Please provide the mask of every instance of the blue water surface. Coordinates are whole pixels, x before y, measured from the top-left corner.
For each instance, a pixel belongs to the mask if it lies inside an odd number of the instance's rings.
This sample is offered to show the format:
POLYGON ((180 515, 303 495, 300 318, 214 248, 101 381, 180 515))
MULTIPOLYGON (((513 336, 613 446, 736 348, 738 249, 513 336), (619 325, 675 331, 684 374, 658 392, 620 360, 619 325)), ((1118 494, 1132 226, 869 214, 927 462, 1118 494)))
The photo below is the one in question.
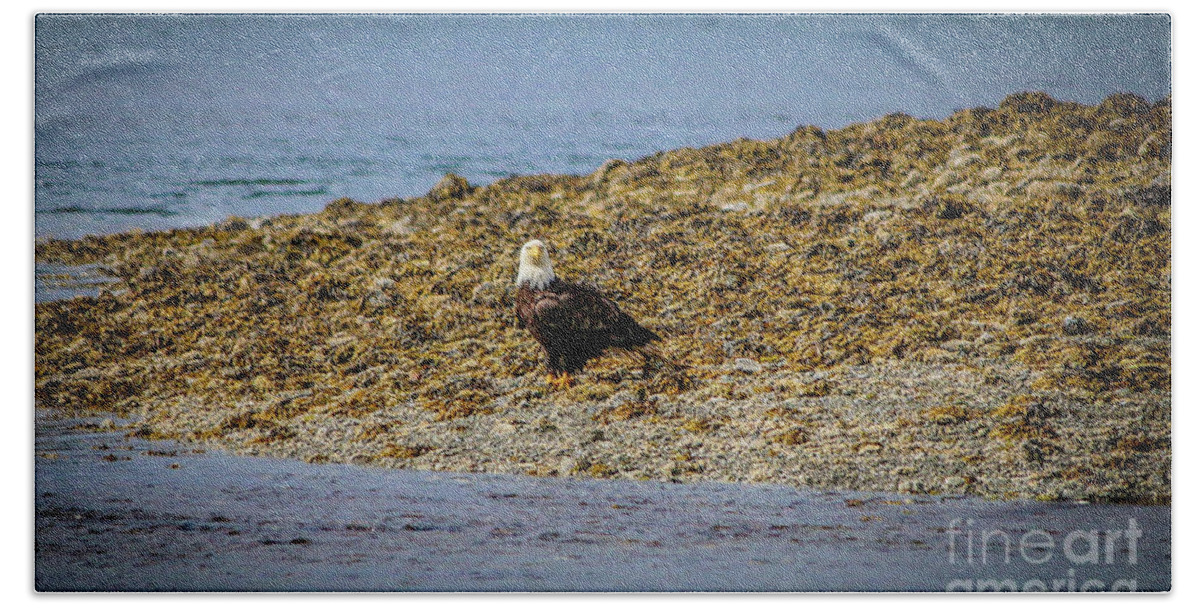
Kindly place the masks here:
POLYGON ((47 15, 36 18, 35 235, 75 238, 84 234, 207 224, 230 215, 251 216, 313 211, 339 196, 369 201, 422 194, 447 171, 482 185, 515 173, 590 173, 607 158, 635 159, 662 150, 745 138, 775 138, 807 123, 831 129, 898 111, 924 118, 941 118, 960 108, 997 105, 1006 94, 1041 89, 1057 98, 1092 104, 1115 92, 1133 92, 1155 102, 1171 93, 1170 18, 1164 15, 47 15))

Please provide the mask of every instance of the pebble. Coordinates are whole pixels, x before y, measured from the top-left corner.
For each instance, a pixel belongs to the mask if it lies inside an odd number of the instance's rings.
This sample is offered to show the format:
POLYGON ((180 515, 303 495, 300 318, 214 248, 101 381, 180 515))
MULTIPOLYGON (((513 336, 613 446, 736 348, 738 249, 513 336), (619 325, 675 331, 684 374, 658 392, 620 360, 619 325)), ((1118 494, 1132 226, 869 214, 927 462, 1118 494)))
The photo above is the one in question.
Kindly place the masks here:
POLYGON ((756 374, 762 371, 763 366, 755 360, 747 358, 736 358, 733 363, 733 370, 747 374, 756 374))
POLYGON ((1062 327, 1065 334, 1073 336, 1081 335, 1089 333, 1089 325, 1085 320, 1072 316, 1066 316, 1062 322, 1062 327))
POLYGON ((376 308, 383 308, 391 306, 393 303, 393 299, 387 294, 380 291, 374 291, 369 293, 366 299, 366 303, 369 307, 376 308))
POLYGON ((947 491, 960 491, 965 488, 967 484, 967 480, 960 476, 951 476, 944 479, 942 485, 947 491))
POLYGON ((448 173, 429 191, 429 196, 435 200, 446 200, 459 199, 465 196, 471 191, 471 187, 466 179, 453 173, 448 173))
POLYGON ((214 227, 218 230, 232 232, 236 232, 246 230, 251 228, 251 224, 244 219, 239 217, 229 217, 217 223, 214 227))

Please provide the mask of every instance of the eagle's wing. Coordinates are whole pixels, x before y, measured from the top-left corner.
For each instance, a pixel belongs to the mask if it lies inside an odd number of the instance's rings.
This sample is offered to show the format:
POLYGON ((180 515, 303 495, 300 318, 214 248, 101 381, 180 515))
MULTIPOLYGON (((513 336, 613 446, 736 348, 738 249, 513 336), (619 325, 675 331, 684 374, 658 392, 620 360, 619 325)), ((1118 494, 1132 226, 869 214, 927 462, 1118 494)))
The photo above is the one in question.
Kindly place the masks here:
POLYGON ((533 313, 544 334, 556 336, 574 341, 585 340, 601 350, 610 346, 625 348, 638 347, 661 338, 657 334, 641 326, 631 317, 619 309, 617 304, 594 289, 582 285, 568 284, 560 288, 540 294, 533 307, 533 313))
POLYGON ((572 285, 564 289, 540 292, 533 305, 533 315, 543 330, 561 335, 580 334, 607 334, 619 327, 622 315, 615 303, 594 290, 580 286, 572 285))

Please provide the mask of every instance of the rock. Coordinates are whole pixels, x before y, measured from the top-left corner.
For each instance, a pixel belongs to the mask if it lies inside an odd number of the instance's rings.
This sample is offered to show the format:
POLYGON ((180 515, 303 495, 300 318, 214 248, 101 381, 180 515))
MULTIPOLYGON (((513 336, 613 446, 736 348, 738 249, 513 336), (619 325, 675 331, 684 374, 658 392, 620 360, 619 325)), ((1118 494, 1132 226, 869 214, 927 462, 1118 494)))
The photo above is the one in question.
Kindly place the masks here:
POLYGON ((969 341, 960 339, 956 339, 943 342, 940 346, 944 351, 953 352, 965 353, 971 350, 973 343, 969 341))
POLYGON ((746 358, 737 358, 733 363, 733 369, 740 372, 748 374, 756 374, 762 371, 763 368, 761 364, 752 359, 746 358))
POLYGON ((1127 299, 1122 299, 1105 304, 1104 309, 1106 313, 1119 316, 1133 316, 1137 314, 1137 308, 1133 300, 1127 299))
POLYGON ((621 159, 607 159, 599 168, 590 175, 589 181, 589 185, 594 188, 601 186, 612 179, 619 170, 627 168, 629 164, 621 159))
POLYGON ((460 199, 468 195, 473 189, 466 179, 453 173, 448 173, 429 191, 428 196, 435 200, 453 200, 460 199))
POLYGON ((998 110, 1011 112, 1019 114, 1043 114, 1048 112, 1056 106, 1057 102, 1048 94, 1040 91, 1036 92, 1023 92, 1009 95, 998 105, 998 110))
POLYGON ((1142 97, 1131 93, 1115 93, 1102 100, 1097 109, 1101 114, 1114 114, 1120 117, 1130 118, 1149 111, 1151 108, 1150 104, 1142 97))
POLYGON ((559 475, 565 477, 570 476, 581 468, 581 462, 573 457, 567 456, 560 460, 557 467, 557 471, 559 475))
POLYGON ((727 212, 743 212, 749 210, 749 205, 744 202, 735 202, 733 203, 728 203, 721 206, 720 209, 727 212))
POLYGON ((214 227, 219 231, 228 232, 236 232, 245 230, 251 227, 249 223, 244 219, 239 217, 232 216, 218 222, 214 227))
POLYGON ((411 224, 411 218, 405 217, 387 225, 383 228, 384 232, 394 235, 401 236, 407 236, 413 234, 415 231, 411 224))
POLYGON ((637 395, 632 390, 622 390, 609 397, 605 402, 605 407, 617 407, 629 403, 633 403, 638 401, 637 395))
POLYGON ((883 444, 873 441, 861 442, 856 448, 857 453, 872 453, 881 452, 884 448, 883 444))
POLYGON ((1003 168, 996 166, 992 166, 982 170, 979 174, 979 178, 982 182, 987 183, 993 182, 1003 176, 1004 171, 1003 168))
POLYGON ((953 494, 962 494, 968 483, 964 477, 958 476, 951 476, 944 479, 942 485, 945 492, 953 494))
POLYGON ((947 166, 954 169, 965 168, 983 163, 983 158, 977 153, 973 153, 962 151, 955 151, 959 153, 952 153, 950 158, 947 162, 947 166))
POLYGON ((376 290, 371 292, 366 296, 365 303, 367 307, 376 309, 388 307, 392 305, 394 301, 390 295, 378 290, 376 290))
POLYGON ((152 265, 144 266, 139 269, 137 275, 138 279, 147 281, 152 280, 158 280, 161 276, 163 274, 158 266, 152 265))
POLYGON ((1165 231, 1169 228, 1162 223, 1151 213, 1143 214, 1130 207, 1125 209, 1118 217, 1117 224, 1108 233, 1109 238, 1122 243, 1131 243, 1141 239, 1150 238, 1165 231))
POLYGON ((742 190, 747 193, 775 184, 777 180, 771 179, 761 182, 753 183, 743 186, 742 190))
POLYGON ((1170 206, 1171 200, 1171 186, 1169 182, 1163 183, 1161 180, 1157 179, 1147 187, 1143 188, 1135 188, 1122 191, 1121 195, 1136 205, 1143 207, 1149 207, 1166 208, 1170 206))
POLYGON ((948 196, 944 197, 935 197, 925 203, 935 210, 935 215, 938 219, 947 220, 951 220, 961 218, 968 210, 966 203, 960 197, 954 196, 948 196))
POLYGON ((497 281, 486 281, 476 286, 472 291, 471 302, 477 304, 498 305, 502 304, 507 293, 508 284, 497 281))
POLYGON ((1039 199, 1054 199, 1063 198, 1071 200, 1077 199, 1081 196, 1083 191, 1081 187, 1077 184, 1061 181, 1050 181, 1038 180, 1030 183, 1025 186, 1024 191, 1028 196, 1039 199))
POLYGON ((962 172, 951 169, 938 174, 933 181, 932 187, 935 189, 942 189, 962 182, 966 179, 966 175, 962 172))
POLYGON ((879 229, 874 232, 874 236, 879 245, 883 247, 889 246, 893 241, 893 236, 891 232, 883 229, 879 229))
POLYGON ((775 475, 772 467, 766 463, 757 463, 750 468, 749 475, 748 474, 750 481, 759 483, 771 481, 775 475))
POLYGON ((1062 324, 1063 332, 1067 335, 1075 336, 1085 334, 1090 331, 1089 324, 1084 320, 1080 318, 1072 316, 1068 316, 1063 319, 1062 324))
POLYGON ((902 188, 912 188, 918 183, 924 180, 926 176, 921 171, 913 170, 908 173, 900 184, 902 188))
POLYGON ((1165 159, 1169 157, 1171 153, 1171 147, 1169 143, 1164 142, 1164 139, 1155 134, 1151 134, 1141 143, 1136 152, 1139 158, 1148 158, 1165 159))
POLYGON ((888 219, 892 214, 891 210, 881 209, 868 212, 863 217, 863 222, 868 223, 880 221, 888 219))

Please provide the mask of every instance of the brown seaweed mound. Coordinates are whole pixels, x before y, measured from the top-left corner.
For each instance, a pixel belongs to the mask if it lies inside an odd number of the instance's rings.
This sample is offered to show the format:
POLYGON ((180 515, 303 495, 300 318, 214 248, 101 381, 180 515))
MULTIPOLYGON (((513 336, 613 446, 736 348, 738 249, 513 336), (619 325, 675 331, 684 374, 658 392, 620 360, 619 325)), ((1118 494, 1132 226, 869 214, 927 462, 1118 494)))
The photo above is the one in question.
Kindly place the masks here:
POLYGON ((226 221, 209 228, 38 242, 38 260, 103 263, 120 281, 97 296, 37 305, 35 398, 41 408, 139 415, 142 435, 215 441, 246 452, 409 467, 652 478, 764 481, 859 489, 1150 502, 1170 501, 1171 105, 1116 94, 1095 107, 1057 101, 1037 92, 1006 97, 997 109, 967 109, 938 122, 898 114, 832 131, 803 126, 785 137, 663 152, 633 162, 609 161, 590 176, 518 176, 478 188, 450 175, 424 197, 369 204, 339 199, 316 215, 226 221), (543 386, 537 344, 512 321, 513 280, 518 248, 533 236, 552 244, 559 275, 594 283, 665 340, 664 351, 692 368, 690 385, 614 357, 595 361, 572 390, 552 394, 543 386))

